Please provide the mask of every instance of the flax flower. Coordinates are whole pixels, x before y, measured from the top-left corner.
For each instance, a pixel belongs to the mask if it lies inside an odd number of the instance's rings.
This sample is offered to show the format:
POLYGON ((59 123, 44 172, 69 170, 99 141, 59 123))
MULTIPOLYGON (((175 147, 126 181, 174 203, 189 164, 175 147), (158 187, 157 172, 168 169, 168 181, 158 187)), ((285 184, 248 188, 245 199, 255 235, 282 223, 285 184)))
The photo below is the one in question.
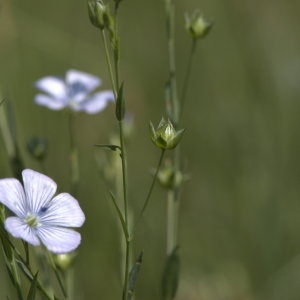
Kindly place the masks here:
POLYGON ((35 87, 44 93, 42 94, 37 94, 34 99, 37 104, 41 105, 53 110, 60 110, 64 108, 68 108, 74 111, 81 111, 90 114, 94 114, 100 112, 105 109, 109 102, 114 100, 113 92, 109 90, 93 93, 92 92, 102 83, 101 79, 93 75, 83 72, 75 70, 69 70, 66 74, 65 79, 53 76, 43 77, 35 83, 35 87))
POLYGON ((17 179, 9 178, 0 180, 0 202, 17 216, 8 217, 5 221, 5 228, 12 236, 22 239, 30 244, 37 246, 42 243, 50 251, 56 253, 67 253, 77 248, 81 241, 81 234, 71 229, 65 227, 81 227, 85 220, 85 217, 76 199, 67 193, 61 193, 54 197, 57 187, 56 183, 50 178, 42 174, 26 168, 22 173, 24 188, 17 179))

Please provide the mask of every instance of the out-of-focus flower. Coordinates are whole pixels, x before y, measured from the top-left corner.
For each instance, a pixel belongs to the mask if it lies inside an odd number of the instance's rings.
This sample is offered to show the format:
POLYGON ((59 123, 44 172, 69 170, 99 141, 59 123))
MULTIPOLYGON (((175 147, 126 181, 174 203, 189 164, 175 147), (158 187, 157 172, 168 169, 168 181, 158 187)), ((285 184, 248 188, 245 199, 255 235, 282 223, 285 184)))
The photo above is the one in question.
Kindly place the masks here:
POLYGON ((65 79, 53 76, 43 77, 35 83, 35 87, 47 94, 40 94, 36 95, 34 100, 38 104, 53 110, 60 110, 64 108, 68 108, 74 111, 82 111, 90 114, 94 114, 104 110, 110 101, 114 101, 114 96, 112 90, 107 90, 91 94, 97 87, 101 85, 101 79, 93 75, 75 70, 69 70, 66 74, 65 79))
POLYGON ((77 248, 81 241, 81 236, 78 232, 65 227, 81 227, 85 220, 85 217, 76 199, 67 193, 63 193, 59 194, 53 198, 57 187, 56 183, 50 178, 42 174, 26 168, 22 173, 24 188, 18 180, 14 178, 0 179, 0 202, 17 215, 9 217, 5 220, 5 227, 8 232, 16 238, 20 238, 37 247, 41 243, 45 245, 48 250, 55 253, 67 253, 77 248))
POLYGON ((186 25, 186 29, 193 39, 199 39, 203 38, 208 34, 211 29, 213 25, 213 22, 208 20, 204 18, 198 10, 195 10, 192 15, 188 15, 188 14, 185 15, 186 25))
POLYGON ((27 140, 27 149, 29 153, 30 153, 32 157, 40 161, 42 161, 46 158, 48 147, 48 140, 44 137, 38 136, 34 136, 27 140))

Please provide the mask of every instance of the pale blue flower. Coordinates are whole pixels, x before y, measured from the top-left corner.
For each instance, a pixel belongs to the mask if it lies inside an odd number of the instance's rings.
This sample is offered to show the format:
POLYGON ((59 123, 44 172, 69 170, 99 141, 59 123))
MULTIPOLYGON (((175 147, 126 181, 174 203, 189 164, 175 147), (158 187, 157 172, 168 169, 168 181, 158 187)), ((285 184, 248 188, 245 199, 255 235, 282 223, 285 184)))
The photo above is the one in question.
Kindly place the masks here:
POLYGON ((66 74, 65 79, 53 76, 43 77, 35 83, 36 88, 47 94, 40 94, 36 95, 34 100, 38 104, 53 110, 60 110, 64 108, 68 108, 75 111, 82 111, 90 114, 94 114, 104 110, 110 101, 114 101, 113 91, 107 90, 91 94, 97 87, 101 85, 101 79, 93 75, 83 72, 75 70, 69 70, 66 74))
POLYGON ((76 199, 67 193, 61 193, 54 197, 57 187, 56 183, 50 178, 42 174, 26 168, 22 173, 24 188, 18 180, 14 178, 0 179, 0 202, 3 204, 17 216, 8 217, 5 221, 5 227, 8 232, 16 238, 20 238, 35 246, 44 244, 49 251, 56 253, 67 253, 77 248, 81 241, 81 236, 78 232, 65 227, 81 227, 85 220, 85 217, 76 199))

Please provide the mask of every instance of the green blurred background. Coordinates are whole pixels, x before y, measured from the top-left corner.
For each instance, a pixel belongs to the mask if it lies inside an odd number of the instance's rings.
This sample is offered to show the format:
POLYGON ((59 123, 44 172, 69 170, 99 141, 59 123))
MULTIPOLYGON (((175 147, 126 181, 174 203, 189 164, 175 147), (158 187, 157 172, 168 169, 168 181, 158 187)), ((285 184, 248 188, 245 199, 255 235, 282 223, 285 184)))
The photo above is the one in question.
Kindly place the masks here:
MULTIPOLYGON (((186 132, 182 145, 184 169, 192 178, 185 186, 182 197, 180 221, 180 241, 182 264, 177 300, 300 300, 300 169, 299 165, 300 129, 300 2, 296 0, 243 0, 186 0, 176 2, 176 46, 179 87, 182 81, 191 42, 184 29, 184 14, 198 8, 215 20, 215 26, 207 38, 199 42, 194 62, 183 122, 186 132)), ((104 80, 103 88, 111 88, 100 35, 88 20, 86 2, 82 0, 54 0, 50 1, 30 0, 1 0, 0 12, 0 74, 1 94, 7 97, 14 110, 19 146, 27 167, 39 171, 39 165, 26 153, 25 142, 33 135, 43 135, 49 139, 49 154, 46 164, 48 175, 58 183, 59 191, 69 191, 68 136, 66 113, 51 111, 34 104, 33 99, 37 92, 33 86, 34 81, 46 75, 64 75, 67 69, 73 68, 97 75, 104 80)), ((164 1, 124 0, 120 8, 121 67, 128 110, 134 114, 135 128, 128 146, 131 206, 136 213, 142 203, 151 180, 150 168, 155 166, 160 152, 152 145, 148 135, 148 121, 159 122, 164 110, 164 86, 168 73, 164 7, 164 1)), ((119 225, 110 200, 106 196, 105 188, 95 164, 95 151, 92 144, 108 142, 111 132, 116 129, 113 105, 99 115, 79 115, 76 121, 76 141, 80 149, 81 179, 78 198, 88 219, 81 231, 83 239, 76 262, 76 299, 119 299, 121 294, 119 225)), ((144 261, 138 284, 137 299, 151 300, 160 298, 160 282, 165 256, 165 192, 157 187, 135 238, 134 255, 145 249, 144 261)), ((2 258, 0 268, 0 299, 5 299, 10 290, 2 258)), ((0 177, 10 176, 4 144, 0 144, 0 177)))

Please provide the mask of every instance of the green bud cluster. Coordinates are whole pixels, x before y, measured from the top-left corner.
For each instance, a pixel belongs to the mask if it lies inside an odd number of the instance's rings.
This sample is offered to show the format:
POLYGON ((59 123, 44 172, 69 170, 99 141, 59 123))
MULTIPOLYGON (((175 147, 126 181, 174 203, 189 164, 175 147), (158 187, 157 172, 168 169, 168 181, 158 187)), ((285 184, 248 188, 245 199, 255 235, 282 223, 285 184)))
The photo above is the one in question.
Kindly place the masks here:
POLYGON ((155 131, 153 124, 150 121, 150 132, 151 138, 154 144, 158 147, 164 150, 168 150, 173 149, 177 146, 181 139, 183 135, 184 131, 184 129, 183 129, 176 131, 173 126, 170 120, 166 121, 165 121, 163 117, 155 131))
POLYGON ((208 34, 211 29, 213 25, 213 22, 207 20, 201 15, 199 11, 195 11, 190 17, 187 13, 185 17, 186 23, 186 29, 193 39, 196 39, 203 38, 208 34))

